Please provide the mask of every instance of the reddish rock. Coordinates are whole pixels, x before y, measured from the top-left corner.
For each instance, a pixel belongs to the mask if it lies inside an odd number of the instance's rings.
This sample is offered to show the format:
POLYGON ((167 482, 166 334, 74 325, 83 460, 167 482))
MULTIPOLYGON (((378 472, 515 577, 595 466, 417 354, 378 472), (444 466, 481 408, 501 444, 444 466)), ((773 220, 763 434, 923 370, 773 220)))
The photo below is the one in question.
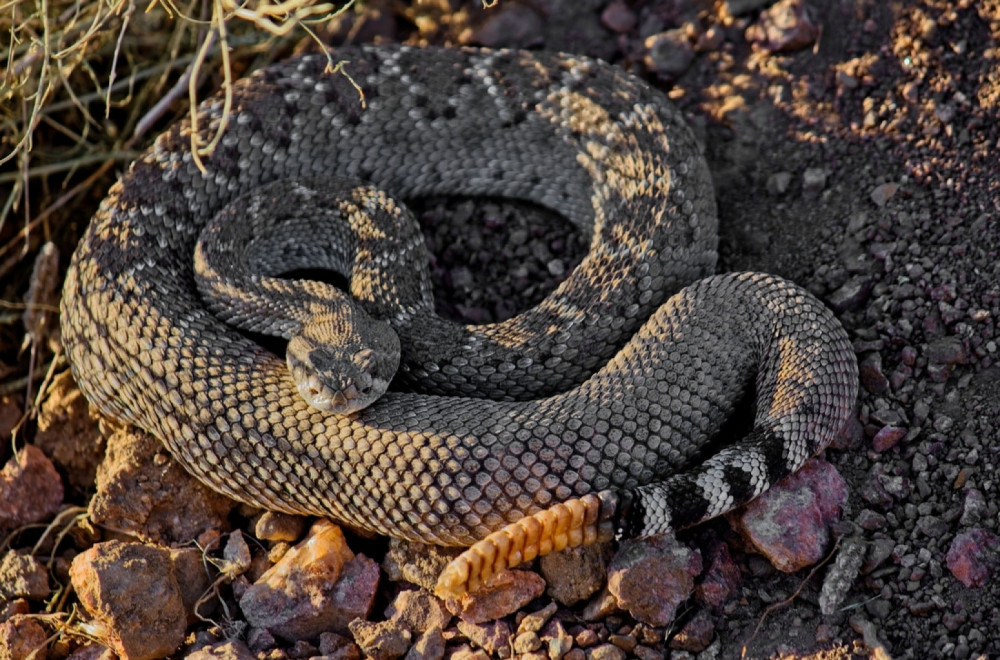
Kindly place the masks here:
POLYGON ((405 660, 442 660, 445 650, 445 641, 441 628, 431 628, 422 634, 414 643, 405 656, 405 660))
POLYGON ((714 544, 708 549, 705 560, 707 567, 695 592, 696 598, 701 602, 709 606, 715 611, 721 611, 726 602, 737 595, 743 579, 741 571, 731 556, 728 545, 720 542, 714 544))
POLYGON ((826 555, 830 542, 829 524, 839 519, 848 495, 846 483, 832 465, 820 459, 810 459, 802 469, 783 480, 738 512, 729 516, 734 528, 778 569, 785 572, 793 572, 820 561, 826 555))
POLYGON ((187 547, 169 550, 173 571, 180 589, 182 601, 188 624, 193 624, 199 620, 198 614, 205 616, 211 613, 211 609, 215 603, 214 599, 200 605, 200 611, 196 614, 195 609, 198 602, 210 587, 210 578, 205 566, 203 552, 197 548, 187 547))
POLYGON ((433 592, 437 582, 438 577, 450 561, 461 552, 462 548, 446 548, 391 538, 389 550, 382 564, 382 568, 390 580, 410 582, 433 592))
POLYGON ((539 568, 548 585, 547 592, 552 598, 561 604, 570 606, 588 598, 602 588, 606 581, 606 567, 603 555, 603 545, 590 545, 568 549, 543 556, 539 561, 539 568))
POLYGON ((39 448, 29 444, 19 450, 7 462, 0 471, 0 502, 5 503, 0 509, 0 537, 6 531, 47 519, 58 511, 62 503, 64 494, 61 478, 52 463, 39 448))
POLYGON ((300 540, 308 525, 309 519, 305 517, 268 511, 261 514, 256 521, 254 535, 261 540, 274 541, 294 542, 300 540))
POLYGON ((558 605, 554 602, 539 610, 526 614, 519 623, 517 629, 518 633, 525 632, 540 632, 545 626, 558 609, 558 605))
POLYGON ((47 644, 48 634, 38 621, 25 615, 16 615, 0 624, 0 659, 7 660, 47 660, 47 644))
POLYGON ((545 581, 536 573, 520 570, 505 570, 497 574, 490 583, 471 594, 467 594, 458 600, 447 600, 446 605, 451 612, 467 622, 480 623, 501 618, 516 611, 542 594, 545 588, 545 581))
POLYGON ((615 0, 606 6, 601 15, 601 21, 606 27, 614 32, 621 33, 628 32, 634 28, 637 22, 636 15, 623 0, 615 0))
POLYGON ((884 394, 889 391, 889 382, 883 371, 881 355, 876 351, 865 356, 859 363, 859 378, 862 385, 868 392, 875 394, 884 394))
POLYGON ((322 656, 330 660, 361 660, 361 654, 360 650, 352 640, 342 635, 336 633, 327 632, 320 634, 319 650, 322 656))
POLYGON ((431 593, 418 589, 408 589, 400 592, 384 612, 387 619, 398 621, 414 634, 422 633, 434 628, 444 629, 451 620, 452 616, 446 609, 443 602, 431 593))
POLYGON ((813 22, 803 0, 781 0, 760 14, 758 22, 747 27, 745 36, 748 41, 756 44, 770 52, 784 52, 797 50, 813 44, 821 32, 820 27, 813 22))
POLYGON ((687 622, 684 626, 670 641, 668 645, 671 648, 686 651, 697 654, 709 647, 714 637, 715 627, 712 618, 706 610, 701 610, 687 622))
POLYGON ((481 648, 490 654, 496 654, 500 649, 509 647, 513 633, 510 624, 503 620, 490 621, 482 623, 472 623, 460 620, 457 625, 459 631, 468 638, 475 647, 481 648))
POLYGON ((181 590, 176 579, 170 552, 166 549, 145 544, 110 541, 97 544, 74 558, 70 570, 72 585, 83 607, 103 630, 102 640, 122 659, 142 660, 162 657, 173 653, 184 640, 186 618, 181 590))
POLYGON ((392 621, 372 622, 356 619, 348 625, 356 643, 366 657, 375 660, 393 660, 400 657, 407 652, 411 641, 411 633, 396 622, 392 621))
POLYGON ((969 588, 981 587, 992 578, 1000 561, 1000 538, 981 528, 974 528, 956 535, 949 548, 946 559, 948 568, 957 579, 969 588))
POLYGON ((33 556, 22 554, 10 549, 0 562, 0 602, 20 598, 37 601, 45 599, 50 593, 48 569, 33 556))
POLYGON ((331 631, 346 633, 350 620, 368 617, 377 590, 379 574, 377 564, 362 555, 355 556, 347 546, 340 528, 322 518, 315 524, 306 538, 291 549, 255 583, 249 587, 240 599, 240 605, 247 620, 253 627, 266 629, 275 635, 293 641, 304 639, 317 639, 322 632, 331 631))
POLYGON ((678 606, 690 596, 694 588, 694 578, 702 572, 701 554, 680 543, 671 535, 664 534, 650 539, 625 541, 609 566, 608 589, 616 598, 620 607, 629 611, 631 615, 640 621, 656 626, 665 626, 672 622, 678 606))
POLYGON ((184 660, 255 660, 256 657, 242 641, 236 640, 228 640, 205 646, 187 655, 184 660))
POLYGON ((99 430, 97 419, 91 414, 89 405, 68 370, 54 378, 39 412, 38 429, 33 442, 49 456, 59 471, 66 476, 67 484, 72 491, 83 494, 93 489, 97 467, 105 453, 105 440, 99 430))
POLYGON ((207 531, 229 529, 228 514, 237 503, 212 491, 189 475, 174 461, 155 437, 134 429, 118 429, 108 439, 107 452, 97 471, 97 491, 90 503, 90 517, 95 523, 132 534, 145 541, 168 545, 185 543, 207 531))
POLYGON ((887 425, 880 429, 875 435, 872 442, 874 450, 880 453, 890 449, 906 436, 906 430, 892 425, 887 425))

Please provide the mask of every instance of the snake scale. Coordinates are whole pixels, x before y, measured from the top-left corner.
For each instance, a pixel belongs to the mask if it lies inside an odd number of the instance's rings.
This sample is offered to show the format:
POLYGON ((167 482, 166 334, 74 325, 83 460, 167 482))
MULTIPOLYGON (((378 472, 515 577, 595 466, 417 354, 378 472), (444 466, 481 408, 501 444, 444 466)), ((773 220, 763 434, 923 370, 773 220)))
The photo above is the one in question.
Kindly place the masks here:
MULTIPOLYGON (((487 537, 450 583, 459 590, 504 565, 545 552, 611 535, 642 536, 688 526, 746 503, 828 444, 854 407, 858 369, 848 336, 830 312, 807 292, 777 277, 755 273, 713 275, 717 243, 714 198, 707 167, 681 115, 662 94, 617 67, 580 56, 506 51, 361 47, 339 50, 354 80, 328 71, 326 57, 311 55, 270 66, 235 84, 229 127, 201 173, 190 154, 191 123, 182 122, 161 135, 109 192, 72 257, 62 300, 63 339, 75 378, 88 399, 104 413, 157 436, 187 470, 213 489, 265 509, 325 516, 369 532, 437 544, 466 546, 487 537), (525 199, 563 214, 591 237, 590 251, 573 273, 540 304, 502 323, 470 327, 444 321, 427 312, 426 264, 374 255, 378 267, 388 272, 349 286, 371 314, 394 325, 403 352, 393 389, 363 410, 340 415, 306 405, 284 361, 215 316, 201 297, 192 272, 196 242, 211 219, 256 190, 279 181, 312 181, 328 177, 367 181, 402 198, 442 194, 525 199), (755 397, 752 428, 736 438, 726 422, 747 390, 755 397)), ((327 240, 283 233, 278 245, 251 256, 274 282, 286 257, 290 268, 306 265, 301 244, 327 240)), ((202 104, 198 129, 206 141, 222 121, 222 98, 202 104)), ((367 268, 358 255, 372 250, 352 244, 340 249, 349 276, 367 268)), ((355 195, 355 206, 390 200, 376 191, 355 195)), ((272 190, 251 204, 279 206, 283 193, 272 190)), ((240 303, 241 292, 220 290, 240 303)))

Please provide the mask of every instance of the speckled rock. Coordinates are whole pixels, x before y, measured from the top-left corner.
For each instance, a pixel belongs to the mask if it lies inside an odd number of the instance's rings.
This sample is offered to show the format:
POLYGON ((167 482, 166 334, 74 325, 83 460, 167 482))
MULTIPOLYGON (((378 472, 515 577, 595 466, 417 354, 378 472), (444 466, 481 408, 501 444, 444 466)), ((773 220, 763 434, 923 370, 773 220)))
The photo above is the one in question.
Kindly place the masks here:
POLYGON ((409 589, 400 592, 384 612, 387 619, 398 621, 414 634, 419 634, 434 628, 443 629, 449 624, 452 616, 446 609, 443 602, 431 593, 418 589, 409 589))
POLYGON ((501 618, 518 610, 543 593, 545 588, 545 581, 536 573, 520 570, 506 570, 497 574, 490 583, 471 594, 467 594, 459 600, 447 600, 446 605, 451 612, 465 621, 472 623, 480 623, 501 618))
POLYGON ((717 542, 709 546, 704 557, 704 561, 707 567, 695 591, 696 598, 716 611, 721 611, 726 602, 737 595, 743 579, 742 573, 733 559, 728 547, 725 543, 717 542))
POLYGON ((185 660, 255 660, 255 656, 250 651, 244 642, 237 640, 227 640, 203 647, 187 655, 185 660))
POLYGON ((97 471, 97 491, 90 503, 89 514, 95 523, 132 534, 145 541, 166 544, 186 542, 209 530, 225 530, 229 529, 228 514, 236 506, 235 502, 208 489, 183 470, 169 455, 160 442, 153 437, 137 430, 119 428, 107 440, 107 452, 97 471))
POLYGON ((599 544, 569 549, 544 556, 539 560, 539 568, 548 585, 547 593, 562 605, 570 606, 588 598, 602 588, 606 581, 606 567, 603 555, 603 548, 599 544))
POLYGON ((350 631, 359 647, 366 657, 375 660, 393 660, 404 655, 410 647, 411 639, 411 633, 398 623, 393 621, 371 622, 356 619, 349 624, 350 631))
POLYGON ((0 602, 20 598, 31 600, 42 600, 50 594, 48 569, 33 556, 19 553, 13 550, 9 550, 0 562, 0 602))
POLYGON ((291 549, 240 597, 240 606, 251 626, 266 629, 278 636, 289 640, 314 639, 325 631, 346 632, 350 621, 368 616, 376 594, 379 576, 378 565, 363 555, 355 556, 347 546, 340 528, 324 519, 316 522, 306 538, 291 549))
POLYGON ((1000 538, 981 528, 975 528, 956 534, 947 553, 947 566, 954 576, 967 587, 981 587, 991 579, 1000 563, 1000 538))
POLYGON ((24 615, 17 615, 0 623, 0 659, 7 660, 46 660, 48 656, 46 642, 49 634, 37 620, 24 615))
POLYGON ((788 573, 822 560, 829 548, 830 536, 828 525, 839 518, 848 495, 846 483, 832 465, 819 459, 810 459, 801 470, 780 482, 741 510, 729 516, 738 532, 778 569, 788 573))
POLYGON ((0 470, 0 502, 5 503, 0 509, 0 533, 28 524, 44 520, 57 512, 63 500, 64 493, 61 478, 52 463, 39 448, 29 444, 20 449, 0 470))
POLYGON ((503 620, 499 620, 476 623, 460 620, 457 625, 459 631, 476 647, 481 648, 490 654, 496 654, 500 649, 509 647, 512 637, 512 632, 510 624, 503 620))
POLYGON ((673 536, 661 535, 648 539, 624 541, 609 567, 608 589, 616 598, 620 607, 627 610, 637 619, 651 625, 667 625, 673 620, 677 606, 690 596, 694 588, 694 579, 702 570, 701 554, 680 543, 673 536))
POLYGON ((183 643, 187 619, 181 591, 176 578, 170 553, 167 549, 145 544, 109 541, 97 544, 74 558, 70 570, 72 584, 81 604, 88 614, 99 623, 104 632, 102 639, 119 657, 131 660, 144 660, 162 657, 172 653, 183 643))

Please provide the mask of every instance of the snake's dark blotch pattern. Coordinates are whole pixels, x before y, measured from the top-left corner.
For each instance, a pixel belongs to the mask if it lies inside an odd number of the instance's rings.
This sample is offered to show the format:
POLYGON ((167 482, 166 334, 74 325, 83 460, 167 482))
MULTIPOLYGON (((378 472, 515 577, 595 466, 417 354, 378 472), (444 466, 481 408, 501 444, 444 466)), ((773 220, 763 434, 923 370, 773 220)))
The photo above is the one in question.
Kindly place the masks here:
MULTIPOLYGON (((201 174, 190 156, 188 123, 165 133, 110 191, 73 258, 62 302, 63 337, 75 378, 88 398, 104 412, 154 433, 187 469, 215 490, 268 509, 328 516, 372 532, 435 543, 465 545, 537 509, 593 491, 626 489, 636 503, 628 531, 644 535, 718 514, 758 494, 828 444, 853 408, 857 385, 857 366, 847 335, 826 308, 802 290, 776 277, 758 274, 714 275, 716 238, 715 204, 707 168, 679 112, 658 92, 615 67, 582 57, 525 53, 394 48, 338 50, 366 95, 366 109, 344 76, 325 73, 326 57, 312 56, 272 66, 236 84, 234 114, 221 144, 201 174), (265 182, 331 175, 370 180, 401 198, 434 194, 490 195, 531 200, 561 213, 593 236, 590 252, 571 277, 536 308, 502 324, 469 328, 444 323, 405 358, 398 382, 446 396, 392 392, 361 413, 339 417, 309 408, 299 396, 284 363, 207 312, 191 278, 192 253, 201 228, 221 207, 265 182), (755 427, 745 439, 716 437, 746 388, 756 388, 755 427), (470 389, 506 400, 469 398, 470 389)), ((200 109, 206 138, 218 124, 222 103, 217 99, 200 109)))

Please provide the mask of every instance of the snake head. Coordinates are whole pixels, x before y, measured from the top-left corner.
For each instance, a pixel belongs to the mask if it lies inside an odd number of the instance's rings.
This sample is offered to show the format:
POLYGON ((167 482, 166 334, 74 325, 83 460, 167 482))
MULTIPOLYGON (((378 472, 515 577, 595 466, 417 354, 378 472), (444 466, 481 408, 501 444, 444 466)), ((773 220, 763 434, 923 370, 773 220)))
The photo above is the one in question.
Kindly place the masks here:
POLYGON ((360 309, 336 315, 317 317, 303 325, 300 331, 291 337, 286 348, 286 358, 290 372, 300 394, 309 405, 320 410, 341 414, 348 414, 365 408, 384 394, 398 367, 400 356, 400 342, 394 330, 385 322, 374 319, 360 309))

